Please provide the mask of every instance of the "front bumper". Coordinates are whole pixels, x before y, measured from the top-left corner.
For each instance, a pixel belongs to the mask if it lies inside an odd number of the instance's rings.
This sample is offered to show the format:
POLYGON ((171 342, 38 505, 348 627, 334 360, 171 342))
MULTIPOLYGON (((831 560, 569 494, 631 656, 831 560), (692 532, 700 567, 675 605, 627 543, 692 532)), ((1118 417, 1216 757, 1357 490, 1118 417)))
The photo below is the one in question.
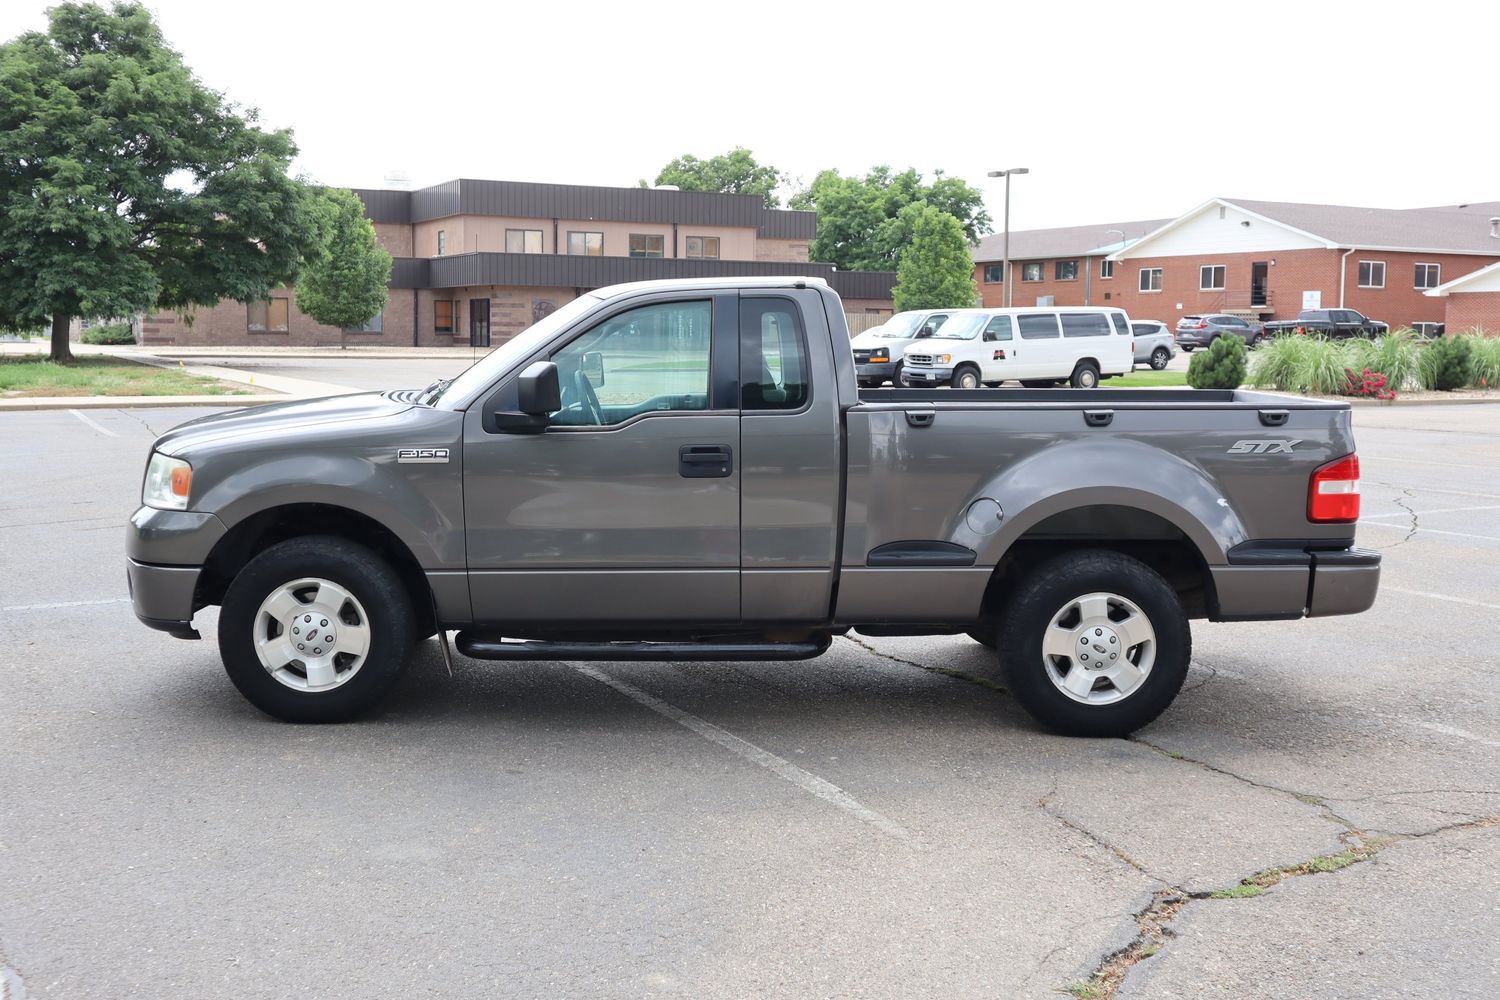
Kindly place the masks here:
POLYGON ((1309 551, 1297 549, 1253 549, 1230 553, 1230 565, 1210 567, 1217 601, 1211 619, 1217 621, 1269 620, 1356 614, 1369 609, 1376 599, 1380 573, 1381 553, 1368 549, 1352 548, 1338 551, 1309 551))
POLYGON ((901 381, 903 385, 912 387, 948 384, 951 380, 954 369, 950 367, 918 367, 906 366, 902 368, 901 381))
POLYGON ((135 614, 145 625, 185 638, 197 638, 191 623, 195 610, 195 592, 202 568, 214 546, 226 534, 222 523, 214 514, 188 511, 167 511, 143 506, 132 515, 127 531, 126 547, 128 584, 135 614))
POLYGON ((868 380, 881 382, 895 378, 897 370, 900 366, 895 360, 886 362, 856 362, 857 377, 862 381, 868 380))

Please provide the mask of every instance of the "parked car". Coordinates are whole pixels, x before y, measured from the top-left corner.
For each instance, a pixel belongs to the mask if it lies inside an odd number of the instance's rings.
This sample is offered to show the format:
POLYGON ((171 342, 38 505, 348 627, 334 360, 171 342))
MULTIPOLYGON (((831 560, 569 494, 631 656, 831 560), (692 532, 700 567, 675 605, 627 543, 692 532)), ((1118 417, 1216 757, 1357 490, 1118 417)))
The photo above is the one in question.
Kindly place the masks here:
POLYGON ((1167 328, 1166 324, 1159 321, 1132 321, 1131 328, 1134 340, 1134 365, 1147 364, 1154 370, 1164 370, 1177 352, 1176 342, 1172 331, 1167 328))
POLYGON ((878 387, 888 381, 899 387, 902 351, 908 344, 933 336, 943 325, 954 311, 950 310, 934 311, 920 310, 897 313, 885 323, 855 336, 851 341, 856 363, 857 376, 861 387, 878 387))
MULTIPOLYGON (((217 604, 217 647, 230 680, 263 712, 292 722, 341 722, 371 710, 393 687, 418 641, 433 637, 445 657, 449 630, 462 654, 481 660, 784 661, 816 657, 850 629, 873 636, 968 634, 1001 651, 1008 691, 1047 725, 1070 735, 1123 736, 1154 720, 1179 693, 1191 660, 1190 620, 1280 620, 1364 612, 1376 600, 1380 553, 1353 548, 1360 496, 1349 403, 1241 391, 943 392, 939 401, 908 390, 859 390, 841 301, 816 277, 716 278, 640 282, 585 292, 450 380, 427 387, 279 403, 197 418, 154 441, 125 543, 132 608, 145 625, 191 640, 197 611, 217 604)), ((1043 341, 1128 345, 1128 336, 1099 327, 1102 310, 1006 311, 1021 351, 1043 341)))
POLYGON ((1266 336, 1289 334, 1318 334, 1337 338, 1360 337, 1375 337, 1388 333, 1389 327, 1385 322, 1370 320, 1357 311, 1350 309, 1317 309, 1301 311, 1296 320, 1269 322, 1264 325, 1263 332, 1266 336))
POLYGON ((1130 324, 1125 314, 1117 310, 1083 307, 1066 308, 1026 307, 988 310, 959 310, 934 337, 908 346, 903 353, 902 386, 950 385, 966 389, 1015 379, 1028 387, 1047 387, 1065 380, 1077 388, 1096 388, 1101 378, 1125 374, 1133 369, 1130 324))
POLYGON ((1188 353, 1199 347, 1206 347, 1221 335, 1226 333, 1238 335, 1244 339, 1248 347, 1254 347, 1262 335, 1260 327, 1238 316, 1224 314, 1184 315, 1175 328, 1175 339, 1178 346, 1188 353))

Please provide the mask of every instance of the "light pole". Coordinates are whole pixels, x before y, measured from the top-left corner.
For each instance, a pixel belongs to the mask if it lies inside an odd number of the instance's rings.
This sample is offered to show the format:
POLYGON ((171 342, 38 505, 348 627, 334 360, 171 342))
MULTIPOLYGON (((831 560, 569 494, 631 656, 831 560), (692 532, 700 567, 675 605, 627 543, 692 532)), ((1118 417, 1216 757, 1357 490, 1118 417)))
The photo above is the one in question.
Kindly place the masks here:
POLYGON ((1005 307, 1010 307, 1012 303, 1012 277, 1009 264, 1009 222, 1010 178, 1013 174, 1017 175, 1029 173, 1029 168, 1012 168, 1004 170, 990 171, 988 177, 1003 177, 1005 181, 1003 236, 1003 252, 1002 271, 1005 307))

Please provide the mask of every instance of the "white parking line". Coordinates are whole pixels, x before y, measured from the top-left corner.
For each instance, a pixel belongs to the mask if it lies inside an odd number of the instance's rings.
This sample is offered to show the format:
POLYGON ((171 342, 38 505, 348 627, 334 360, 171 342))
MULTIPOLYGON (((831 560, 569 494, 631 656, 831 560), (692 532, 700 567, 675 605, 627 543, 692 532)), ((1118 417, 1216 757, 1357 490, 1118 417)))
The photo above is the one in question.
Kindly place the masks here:
POLYGON ((1417 596, 1442 601, 1478 607, 1500 611, 1500 604, 1488 603, 1465 598, 1455 597, 1436 593, 1382 585, 1381 590, 1413 596, 1417 596))
MULTIPOLYGON (((1483 540, 1500 541, 1500 536, 1492 536, 1442 530, 1425 527, 1418 527, 1417 534, 1431 534, 1444 535, 1483 540)), ((1361 518, 1358 523, 1362 525, 1375 526, 1406 531, 1411 531, 1411 524, 1389 523, 1361 518)))
POLYGON ((1477 743, 1494 748, 1500 748, 1500 740, 1494 739, 1444 724, 1422 721, 1394 715, 1381 715, 1382 718, 1407 726, 1437 733, 1477 743))
POLYGON ((76 417, 85 424, 96 431, 111 437, 119 437, 119 434, 101 425, 77 409, 69 409, 68 412, 76 417))
POLYGON ((16 612, 46 610, 125 603, 129 603, 131 598, 115 598, 110 599, 46 603, 0 607, 0 612, 16 612))
POLYGON ((1384 514, 1368 515, 1366 519, 1400 517, 1410 517, 1413 513, 1417 516, 1425 516, 1461 512, 1500 510, 1500 505, 1488 505, 1486 506, 1476 506, 1419 511, 1413 512, 1409 511, 1398 511, 1384 514))
POLYGON ((663 701, 586 663, 569 663, 573 669, 609 687, 746 760, 768 770, 815 796, 834 805, 862 821, 891 836, 904 841, 910 840, 910 834, 899 825, 861 804, 837 786, 798 767, 790 762, 719 727, 663 701))

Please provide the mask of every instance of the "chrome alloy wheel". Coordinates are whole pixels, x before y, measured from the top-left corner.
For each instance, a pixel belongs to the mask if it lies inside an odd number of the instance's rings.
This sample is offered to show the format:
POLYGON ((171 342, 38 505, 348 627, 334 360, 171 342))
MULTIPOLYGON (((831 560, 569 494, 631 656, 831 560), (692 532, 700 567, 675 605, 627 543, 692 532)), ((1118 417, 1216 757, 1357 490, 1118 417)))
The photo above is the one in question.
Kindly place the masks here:
POLYGON ((368 618, 360 602, 342 586, 320 578, 304 578, 287 583, 275 589, 261 604, 255 618, 252 636, 260 663, 279 683, 299 691, 319 692, 331 690, 351 680, 366 660, 371 636, 368 618))
POLYGON ((1149 675, 1156 657, 1157 643, 1154 629, 1144 612, 1132 601, 1111 593, 1092 593, 1067 602, 1051 619, 1042 640, 1042 660, 1047 675, 1057 689, 1076 702, 1092 705, 1106 705, 1120 702, 1138 690, 1149 675))

